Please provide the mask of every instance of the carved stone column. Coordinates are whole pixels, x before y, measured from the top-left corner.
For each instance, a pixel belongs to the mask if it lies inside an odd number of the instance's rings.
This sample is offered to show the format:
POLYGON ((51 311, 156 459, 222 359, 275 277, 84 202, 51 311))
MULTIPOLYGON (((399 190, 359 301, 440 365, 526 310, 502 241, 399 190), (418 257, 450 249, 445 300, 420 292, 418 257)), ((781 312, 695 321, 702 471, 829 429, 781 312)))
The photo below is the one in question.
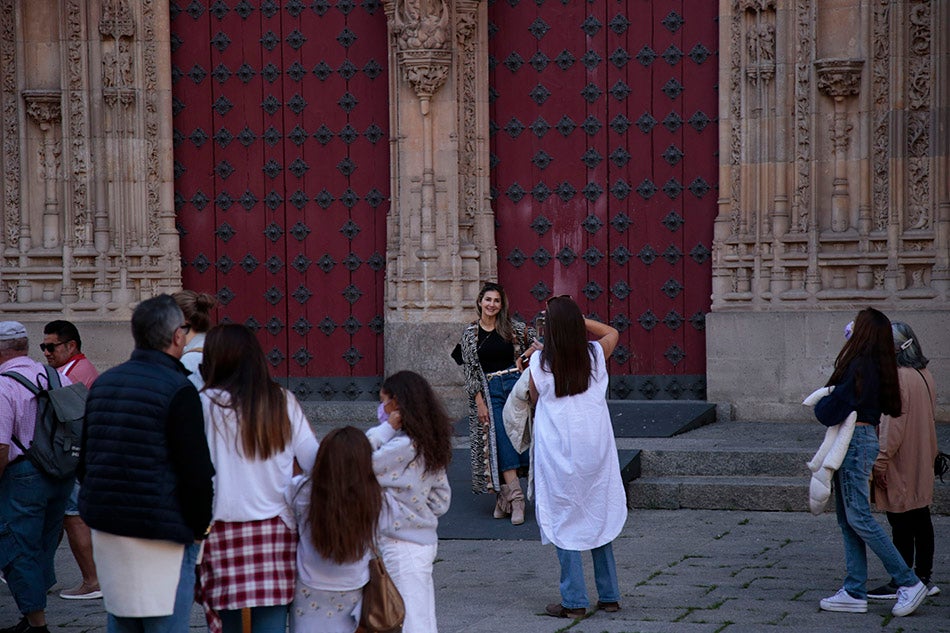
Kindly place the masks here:
POLYGON ((391 47, 390 62, 392 197, 388 226, 387 273, 386 355, 387 371, 395 370, 394 358, 404 365, 423 369, 436 386, 457 384, 458 374, 448 355, 473 307, 479 281, 495 273, 493 226, 488 196, 487 105, 487 48, 485 3, 473 0, 449 3, 444 0, 387 0, 384 4, 388 20, 391 47))
POLYGON ((848 120, 844 99, 858 94, 860 86, 861 70, 864 64, 864 60, 826 59, 815 62, 818 91, 834 100, 834 121, 829 131, 834 151, 834 175, 831 210, 831 229, 836 232, 845 232, 849 228, 849 217, 850 199, 848 188, 846 157, 853 125, 848 120))

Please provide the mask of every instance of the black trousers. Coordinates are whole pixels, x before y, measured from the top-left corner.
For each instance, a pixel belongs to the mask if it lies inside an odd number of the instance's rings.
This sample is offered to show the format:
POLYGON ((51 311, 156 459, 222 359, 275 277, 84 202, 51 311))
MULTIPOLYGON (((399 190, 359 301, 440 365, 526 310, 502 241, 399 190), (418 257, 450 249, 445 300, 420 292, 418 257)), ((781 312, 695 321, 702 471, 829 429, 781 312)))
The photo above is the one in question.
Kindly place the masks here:
POLYGON ((908 565, 915 570, 916 575, 922 580, 929 581, 931 576, 934 556, 934 533, 929 506, 900 513, 887 512, 886 516, 892 529, 892 537, 895 546, 908 565))

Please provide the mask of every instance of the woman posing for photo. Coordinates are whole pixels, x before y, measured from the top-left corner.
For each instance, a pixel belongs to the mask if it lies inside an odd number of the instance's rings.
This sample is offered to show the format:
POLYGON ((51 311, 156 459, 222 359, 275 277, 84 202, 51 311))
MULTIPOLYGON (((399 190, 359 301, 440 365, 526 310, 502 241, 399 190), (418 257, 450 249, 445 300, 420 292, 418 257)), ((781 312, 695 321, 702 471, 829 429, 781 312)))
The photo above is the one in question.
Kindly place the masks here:
POLYGON ((501 285, 491 282, 484 284, 478 295, 476 305, 478 319, 466 327, 460 341, 468 400, 473 492, 477 494, 495 491, 496 499, 493 516, 500 519, 510 515, 512 524, 523 524, 525 501, 518 474, 519 468, 526 470, 529 464, 529 452, 517 453, 505 431, 502 413, 504 405, 528 359, 539 346, 533 343, 537 333, 523 323, 509 319, 508 298, 501 285))

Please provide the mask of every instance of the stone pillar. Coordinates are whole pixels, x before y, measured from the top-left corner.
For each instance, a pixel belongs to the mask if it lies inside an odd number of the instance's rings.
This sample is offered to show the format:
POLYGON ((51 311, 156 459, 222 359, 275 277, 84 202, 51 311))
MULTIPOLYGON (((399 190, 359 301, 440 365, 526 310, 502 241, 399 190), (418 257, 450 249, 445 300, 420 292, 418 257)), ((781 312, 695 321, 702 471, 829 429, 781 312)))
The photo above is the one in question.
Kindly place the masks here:
MULTIPOLYGON (((488 180, 488 130, 486 4, 477 0, 393 0, 384 2, 391 40, 390 79, 392 191, 390 214, 388 219, 385 352, 387 373, 404 368, 420 371, 438 387, 458 384, 460 374, 448 355, 461 333, 464 322, 472 316, 479 281, 496 276, 494 237, 488 180)), ((450 398, 461 394, 445 391, 450 398)))
POLYGON ((950 90, 945 79, 950 71, 950 9, 946 3, 923 0, 721 0, 720 212, 715 225, 712 313, 707 319, 708 398, 729 405, 739 418, 807 417, 800 399, 825 381, 843 340, 842 329, 859 309, 873 304, 894 320, 905 320, 917 330, 934 370, 945 418, 950 386, 950 338, 943 335, 950 298, 948 286, 948 179, 950 90), (764 377, 761 384, 750 385, 750 376, 764 377))
POLYGON ((139 300, 180 287, 180 258, 173 210, 172 181, 169 9, 167 0, 0 0, 0 136, 2 140, 2 187, 3 255, 0 259, 0 311, 28 322, 64 316, 75 321, 127 322, 131 309, 139 300))

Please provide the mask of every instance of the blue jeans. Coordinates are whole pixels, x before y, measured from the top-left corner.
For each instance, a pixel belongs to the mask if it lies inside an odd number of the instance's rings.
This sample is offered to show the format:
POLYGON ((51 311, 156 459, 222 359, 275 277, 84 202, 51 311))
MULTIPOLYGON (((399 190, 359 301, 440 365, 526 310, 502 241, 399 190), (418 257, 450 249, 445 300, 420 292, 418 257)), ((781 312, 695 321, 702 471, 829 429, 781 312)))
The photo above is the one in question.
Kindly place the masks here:
POLYGON ((74 479, 57 480, 42 473, 30 462, 25 459, 7 465, 0 480, 0 566, 21 614, 45 610, 47 602, 47 591, 56 583, 54 557, 61 533, 66 502, 73 485, 74 479))
MULTIPOLYGON (((287 627, 288 605, 251 607, 251 630, 255 633, 284 633, 287 627)), ((220 610, 218 613, 222 621, 223 633, 241 633, 243 629, 241 610, 220 610)))
MULTIPOLYGON (((561 605, 569 609, 587 608, 589 604, 584 577, 581 552, 556 548, 561 570, 560 583, 561 605)), ((591 550, 594 569, 595 581, 599 602, 619 602, 619 590, 616 572, 616 567, 611 542, 591 550)))
POLYGON ((873 463, 877 457, 879 445, 875 427, 870 426, 856 426, 848 449, 841 467, 834 475, 836 513, 839 526, 843 535, 847 572, 843 587, 854 598, 867 599, 867 555, 866 546, 870 548, 883 564, 886 570, 899 586, 912 586, 918 582, 918 578, 906 563, 884 530, 871 514, 869 496, 869 479, 873 463))
POLYGON ((185 546, 173 614, 165 616, 136 618, 132 617, 118 617, 107 613, 107 633, 184 633, 189 631, 196 579, 195 569, 199 547, 195 542, 185 546))
POLYGON ((529 463, 529 450, 519 454, 513 446, 504 427, 503 412, 504 405, 520 375, 515 372, 494 377, 488 380, 488 384, 490 395, 490 403, 495 431, 498 456, 498 467, 500 472, 517 469, 521 466, 528 467, 529 463))

